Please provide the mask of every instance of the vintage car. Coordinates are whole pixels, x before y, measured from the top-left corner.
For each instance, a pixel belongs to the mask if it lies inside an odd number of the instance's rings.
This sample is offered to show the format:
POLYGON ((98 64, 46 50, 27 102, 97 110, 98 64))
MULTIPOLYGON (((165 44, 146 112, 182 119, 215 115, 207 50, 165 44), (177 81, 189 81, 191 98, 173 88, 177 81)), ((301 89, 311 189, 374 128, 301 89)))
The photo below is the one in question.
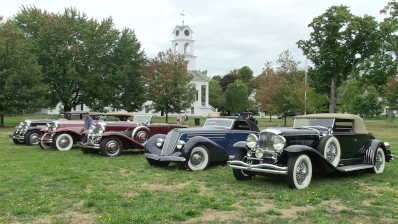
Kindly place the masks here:
MULTIPOLYGON (((43 148, 47 148, 54 147, 60 151, 67 151, 71 149, 74 144, 81 140, 83 134, 82 129, 84 126, 84 120, 56 120, 47 124, 45 128, 40 130, 45 133, 41 136, 40 146, 43 148)), ((121 120, 127 120, 131 118, 136 114, 132 113, 90 113, 90 116, 92 116, 93 124, 97 123, 99 119, 100 120, 107 119, 107 118, 121 120)))
POLYGON ((220 116, 220 112, 209 112, 208 114, 208 118, 219 118, 220 116))
POLYGON ((121 121, 117 122, 101 121, 91 126, 89 131, 87 132, 87 137, 84 137, 81 142, 78 143, 78 147, 80 147, 83 153, 96 153, 100 152, 105 156, 110 157, 119 156, 122 152, 122 150, 131 149, 144 149, 147 142, 150 137, 157 134, 166 134, 171 130, 178 128, 187 128, 188 126, 176 124, 158 123, 152 123, 151 120, 153 115, 135 115, 133 121, 121 121))
POLYGON ((47 123, 51 123, 54 120, 65 120, 76 119, 77 116, 81 116, 85 113, 81 111, 70 111, 66 112, 62 112, 59 114, 57 119, 27 119, 23 122, 20 122, 19 126, 16 127, 16 131, 8 137, 12 138, 15 144, 21 144, 25 143, 30 146, 34 145, 38 145, 40 143, 40 139, 43 133, 41 129, 45 128, 47 123))
POLYGON ((358 115, 329 113, 331 114, 316 114, 296 116, 294 119, 294 127, 267 128, 258 134, 249 135, 246 142, 240 143, 241 148, 232 161, 228 161, 228 166, 232 167, 234 176, 238 180, 244 180, 252 178, 258 175, 265 175, 270 174, 285 175, 287 180, 287 185, 291 188, 303 189, 309 186, 312 178, 313 168, 317 168, 324 172, 329 172, 333 171, 344 172, 367 169, 377 173, 383 173, 386 161, 395 160, 389 149, 390 144, 377 139, 367 131, 363 120, 358 115))
POLYGON ((145 149, 144 157, 146 157, 149 164, 153 166, 167 166, 172 162, 181 163, 190 170, 205 170, 211 162, 219 162, 226 161, 233 158, 237 151, 242 148, 235 147, 235 143, 246 140, 247 136, 259 132, 259 130, 256 124, 246 119, 214 118, 208 118, 202 127, 198 128, 178 129, 171 131, 166 135, 155 135, 149 139, 145 149))
POLYGON ((258 120, 253 117, 253 113, 251 112, 242 112, 241 114, 242 118, 247 119, 249 119, 258 125, 258 120))

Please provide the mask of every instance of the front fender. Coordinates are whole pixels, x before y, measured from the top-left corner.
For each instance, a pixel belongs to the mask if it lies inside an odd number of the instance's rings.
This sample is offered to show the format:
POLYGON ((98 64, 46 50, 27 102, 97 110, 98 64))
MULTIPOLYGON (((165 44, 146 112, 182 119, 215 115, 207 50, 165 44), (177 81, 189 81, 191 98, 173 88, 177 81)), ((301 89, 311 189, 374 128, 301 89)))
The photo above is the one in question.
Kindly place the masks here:
POLYGON ((115 136, 119 137, 125 144, 126 145, 131 145, 131 147, 139 149, 143 149, 146 147, 133 139, 123 134, 122 133, 109 131, 110 132, 104 132, 102 136, 103 140, 105 138, 103 137, 115 136))
POLYGON ((207 138, 201 136, 197 136, 190 139, 189 140, 185 145, 183 149, 183 154, 186 159, 189 160, 190 155, 193 148, 197 146, 202 145, 206 147, 208 149, 210 158, 210 162, 225 161, 229 160, 229 153, 222 147, 216 143, 207 138))
POLYGON ((56 132, 57 134, 62 133, 66 133, 77 136, 81 136, 81 133, 79 132, 77 132, 73 130, 66 128, 60 128, 56 130, 56 132))
POLYGON ((160 138, 166 139, 166 135, 164 134, 156 134, 149 138, 149 139, 145 147, 145 153, 156 154, 156 155, 161 156, 161 153, 162 149, 157 147, 156 144, 157 139, 160 138))
POLYGON ((311 158, 311 162, 315 164, 317 166, 322 167, 330 171, 337 169, 321 154, 318 151, 311 147, 303 145, 292 145, 287 147, 284 150, 284 152, 291 153, 295 153, 304 152, 311 158))

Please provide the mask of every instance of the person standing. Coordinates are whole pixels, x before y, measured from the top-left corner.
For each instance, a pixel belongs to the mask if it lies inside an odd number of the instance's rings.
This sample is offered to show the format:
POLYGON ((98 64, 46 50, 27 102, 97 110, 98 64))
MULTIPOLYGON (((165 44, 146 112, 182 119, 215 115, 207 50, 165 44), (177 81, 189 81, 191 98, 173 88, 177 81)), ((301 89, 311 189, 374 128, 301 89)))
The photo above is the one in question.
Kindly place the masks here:
POLYGON ((185 113, 184 119, 185 123, 185 125, 188 125, 188 115, 185 113))
POLYGON ((89 129, 92 124, 92 118, 90 117, 88 112, 87 112, 83 115, 85 116, 84 123, 84 131, 89 130, 89 129))
POLYGON ((181 124, 181 113, 179 113, 177 117, 177 124, 181 124))

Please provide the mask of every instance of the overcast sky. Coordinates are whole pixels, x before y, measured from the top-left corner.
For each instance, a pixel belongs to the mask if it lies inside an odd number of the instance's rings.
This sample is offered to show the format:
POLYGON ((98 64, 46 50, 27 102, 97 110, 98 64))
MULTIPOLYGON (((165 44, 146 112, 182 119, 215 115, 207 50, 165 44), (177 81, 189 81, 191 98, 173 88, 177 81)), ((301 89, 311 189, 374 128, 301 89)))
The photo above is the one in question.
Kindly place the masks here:
POLYGON ((0 15, 9 18, 16 14, 22 5, 34 5, 40 9, 52 12, 63 12, 66 7, 73 7, 86 14, 90 18, 100 19, 112 17, 117 28, 129 27, 134 30, 148 57, 153 57, 160 51, 164 51, 171 47, 172 32, 176 25, 181 25, 183 17, 179 14, 184 12, 185 25, 189 26, 194 32, 196 64, 198 69, 207 70, 210 77, 217 75, 223 76, 231 70, 248 66, 254 71, 254 77, 260 74, 265 62, 269 61, 276 62, 279 54, 286 50, 290 50, 295 60, 301 61, 303 68, 306 59, 301 50, 297 48, 296 42, 301 39, 309 40, 311 29, 307 26, 313 19, 325 12, 328 7, 335 5, 343 5, 350 6, 352 14, 362 16, 366 14, 373 16, 380 22, 386 17, 380 14, 380 10, 388 4, 389 0, 300 0, 243 0, 196 0, 115 0, 111 1, 95 0, 73 0, 65 1, 43 0, 13 0, 0 2, 0 15))

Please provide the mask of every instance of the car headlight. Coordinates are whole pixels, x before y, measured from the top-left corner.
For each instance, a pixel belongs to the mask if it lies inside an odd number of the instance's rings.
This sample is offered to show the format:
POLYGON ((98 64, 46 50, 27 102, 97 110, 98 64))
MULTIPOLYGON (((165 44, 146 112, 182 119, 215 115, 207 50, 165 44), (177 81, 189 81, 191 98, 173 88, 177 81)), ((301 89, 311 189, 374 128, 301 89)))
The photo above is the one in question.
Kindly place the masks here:
POLYGON ((182 149, 184 147, 185 143, 184 141, 180 140, 178 140, 176 145, 177 149, 182 149))
POLYGON ((280 151, 281 150, 285 147, 286 139, 282 136, 278 136, 280 135, 276 136, 273 140, 273 146, 276 151, 280 151))
POLYGON ((94 132, 95 128, 95 125, 91 125, 89 128, 89 132, 90 134, 94 132))
POLYGON ((54 123, 53 127, 53 131, 56 131, 59 126, 59 124, 58 123, 54 123))
POLYGON ((249 148, 255 148, 257 146, 258 138, 256 135, 252 134, 248 135, 248 136, 246 140, 248 142, 246 143, 249 148))
POLYGON ((255 152, 255 156, 258 158, 262 158, 264 154, 263 150, 261 149, 257 149, 255 152))
POLYGON ((106 129, 106 124, 100 124, 99 127, 98 133, 102 135, 105 131, 106 129))
POLYGON ((49 132, 49 130, 51 126, 51 124, 49 123, 47 123, 45 128, 47 132, 48 130, 49 132))
POLYGON ((31 121, 29 120, 25 120, 25 126, 29 127, 31 125, 31 121))
POLYGON ((165 139, 159 138, 158 138, 156 142, 156 146, 159 148, 161 148, 163 146, 164 140, 165 139))

